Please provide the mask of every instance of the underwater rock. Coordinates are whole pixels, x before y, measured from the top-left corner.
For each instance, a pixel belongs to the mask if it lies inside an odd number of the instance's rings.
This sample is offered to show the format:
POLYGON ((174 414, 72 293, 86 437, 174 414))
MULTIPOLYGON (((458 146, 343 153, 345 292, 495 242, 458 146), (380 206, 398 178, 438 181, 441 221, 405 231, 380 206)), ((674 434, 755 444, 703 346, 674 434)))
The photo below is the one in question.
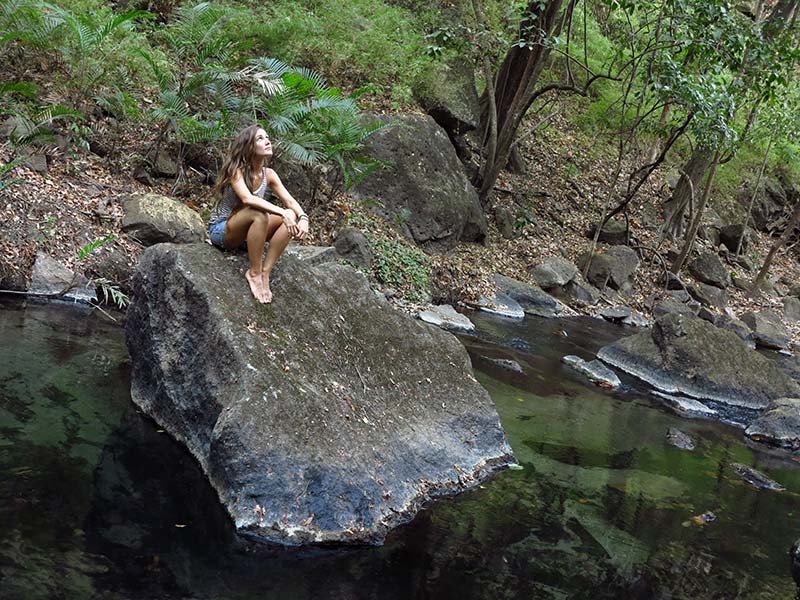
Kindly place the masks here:
POLYGON ((676 428, 669 427, 666 436, 666 441, 671 445, 677 448, 687 450, 694 450, 695 448, 693 440, 686 434, 676 428))
POLYGON ((380 543, 390 529, 411 519, 431 497, 453 494, 471 487, 514 460, 492 400, 473 377, 467 352, 453 335, 397 312, 375 297, 363 275, 349 267, 331 262, 309 267, 291 256, 282 256, 272 276, 273 303, 262 306, 251 296, 244 277, 246 257, 221 252, 208 244, 150 246, 142 256, 134 280, 134 300, 128 311, 126 335, 132 363, 132 397, 135 403, 188 448, 198 461, 241 536, 293 545, 309 543, 380 543))
POLYGON ((785 491, 785 487, 766 476, 755 469, 739 463, 731 463, 732 470, 747 483, 757 488, 775 491, 785 491))

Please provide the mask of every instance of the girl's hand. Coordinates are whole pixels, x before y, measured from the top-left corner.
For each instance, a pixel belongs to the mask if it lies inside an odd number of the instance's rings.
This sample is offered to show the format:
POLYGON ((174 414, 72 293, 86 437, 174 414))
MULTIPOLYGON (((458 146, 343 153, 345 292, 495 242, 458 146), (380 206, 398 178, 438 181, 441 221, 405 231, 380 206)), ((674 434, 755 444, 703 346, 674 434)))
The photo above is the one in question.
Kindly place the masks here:
POLYGON ((309 231, 309 223, 308 219, 304 214, 304 218, 302 218, 297 222, 298 232, 295 236, 296 239, 302 239, 306 237, 309 231))
POLYGON ((296 219, 295 213, 293 211, 286 209, 288 210, 284 210, 282 217, 283 219, 283 223, 289 233, 290 237, 294 238, 298 236, 299 228, 296 219))

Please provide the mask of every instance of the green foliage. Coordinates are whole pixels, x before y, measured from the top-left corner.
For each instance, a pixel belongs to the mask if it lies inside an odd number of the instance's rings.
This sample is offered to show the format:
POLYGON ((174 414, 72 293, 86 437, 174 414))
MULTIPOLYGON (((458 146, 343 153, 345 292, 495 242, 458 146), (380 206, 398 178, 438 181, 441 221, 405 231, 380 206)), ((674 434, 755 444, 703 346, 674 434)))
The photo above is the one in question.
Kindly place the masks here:
POLYGON ((400 106, 412 102, 411 89, 415 81, 435 60, 425 52, 424 32, 430 23, 442 20, 438 10, 426 3, 417 10, 406 9, 398 3, 384 0, 320 0, 301 2, 282 0, 267 3, 251 1, 247 3, 252 9, 236 14, 229 25, 232 37, 252 40, 255 53, 276 57, 289 64, 302 64, 324 75, 329 80, 348 81, 353 88, 369 84, 382 96, 388 96, 400 106))
POLYGON ((105 244, 116 240, 116 236, 114 234, 110 234, 106 236, 98 239, 82 247, 79 251, 77 256, 78 260, 84 260, 88 255, 99 247, 105 244))
POLYGON ((19 157, 5 164, 0 165, 0 191, 1 191, 12 186, 23 182, 23 180, 19 178, 11 177, 12 171, 24 161, 24 157, 19 157))
MULTIPOLYGON (((93 285, 100 289, 103 296, 104 303, 108 304, 110 302, 114 303, 118 308, 123 309, 130 303, 130 299, 120 288, 118 284, 106 278, 100 277, 91 279, 88 285, 93 285)), ((83 261, 93 252, 98 248, 117 239, 117 235, 109 234, 85 245, 79 249, 77 257, 78 261, 83 261)))
POLYGON ((116 283, 104 278, 95 278, 89 281, 100 288, 105 303, 113 302, 118 308, 123 309, 130 303, 130 299, 119 287, 116 283))
POLYGON ((374 254, 373 261, 373 275, 382 284, 403 291, 406 297, 413 302, 420 302, 429 297, 430 289, 430 258, 419 249, 404 242, 394 240, 373 234, 365 234, 374 254))
POLYGON ((120 63, 125 57, 121 51, 127 41, 127 36, 134 33, 133 22, 149 15, 145 11, 135 10, 120 14, 116 14, 108 9, 76 13, 52 4, 43 3, 42 7, 49 12, 50 18, 61 24, 60 30, 64 37, 56 47, 62 56, 71 87, 79 103, 92 97, 100 84, 106 81, 112 72, 112 68, 116 68, 120 77, 124 77, 126 73, 120 72, 120 63))

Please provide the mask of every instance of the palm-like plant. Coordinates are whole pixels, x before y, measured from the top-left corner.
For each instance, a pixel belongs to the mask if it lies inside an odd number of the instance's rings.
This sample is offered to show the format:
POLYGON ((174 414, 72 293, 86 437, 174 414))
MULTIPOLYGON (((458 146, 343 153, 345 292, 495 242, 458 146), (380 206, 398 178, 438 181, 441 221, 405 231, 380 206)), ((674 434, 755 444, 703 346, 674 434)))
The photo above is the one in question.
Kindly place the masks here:
POLYGON ((106 80, 109 74, 119 61, 118 53, 125 41, 125 35, 134 31, 134 20, 150 16, 146 11, 134 10, 120 14, 87 12, 76 13, 51 4, 43 3, 42 6, 47 13, 47 22, 62 25, 59 29, 64 34, 64 39, 57 47, 60 52, 70 79, 73 105, 80 110, 94 95, 99 84, 106 80))

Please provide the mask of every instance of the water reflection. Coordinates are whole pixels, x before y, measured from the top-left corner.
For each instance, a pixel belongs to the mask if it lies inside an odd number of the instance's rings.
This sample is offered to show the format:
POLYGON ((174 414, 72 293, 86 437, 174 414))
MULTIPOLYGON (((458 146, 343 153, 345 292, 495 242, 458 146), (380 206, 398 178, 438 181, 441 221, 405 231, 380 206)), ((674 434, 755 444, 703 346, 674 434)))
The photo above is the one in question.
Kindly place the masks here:
POLYGON ((493 396, 523 471, 507 471, 469 493, 433 504, 411 523, 392 532, 383 547, 300 549, 248 546, 239 542, 194 459, 149 419, 144 418, 130 405, 127 357, 121 330, 94 315, 60 307, 4 305, 0 325, 0 598, 317 599, 615 598, 792 598, 786 553, 798 530, 799 470, 785 455, 764 453, 743 443, 739 429, 708 421, 683 421, 653 402, 629 380, 625 391, 607 395, 561 364, 564 353, 591 359, 597 348, 625 332, 593 320, 508 322, 477 316, 481 337, 464 339, 480 380, 493 396), (783 494, 757 490, 742 482, 729 467, 734 462, 755 466, 788 488, 783 494), (666 444, 665 433, 674 426, 693 437, 697 449, 691 453, 666 444), (710 511, 717 519, 700 526, 691 517, 710 511), (518 371, 492 359, 517 362, 518 371))

